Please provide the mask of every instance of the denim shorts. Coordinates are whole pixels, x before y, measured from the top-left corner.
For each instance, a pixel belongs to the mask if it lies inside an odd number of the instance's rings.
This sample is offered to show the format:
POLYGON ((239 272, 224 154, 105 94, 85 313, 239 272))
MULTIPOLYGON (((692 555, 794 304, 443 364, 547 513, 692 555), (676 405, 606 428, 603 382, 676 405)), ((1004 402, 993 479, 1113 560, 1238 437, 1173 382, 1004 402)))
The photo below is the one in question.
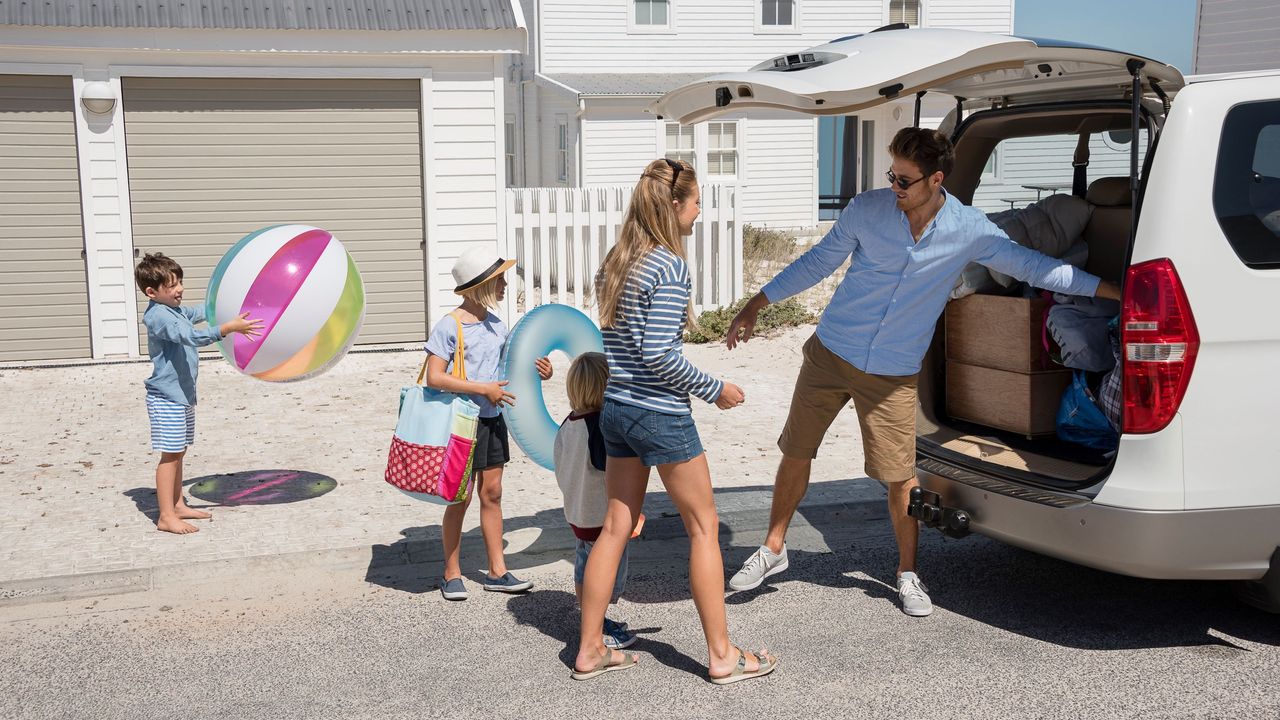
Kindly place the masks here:
POLYGON ((638 457, 646 467, 683 462, 697 457, 704 452, 692 416, 687 414, 670 414, 605 399, 600 418, 600 428, 605 444, 607 457, 638 457))
MULTIPOLYGON (((574 581, 576 585, 582 585, 586 563, 594 542, 578 539, 576 546, 574 566, 574 581)), ((621 595, 624 589, 628 571, 629 544, 624 547, 620 561, 611 598, 615 602, 621 595)))

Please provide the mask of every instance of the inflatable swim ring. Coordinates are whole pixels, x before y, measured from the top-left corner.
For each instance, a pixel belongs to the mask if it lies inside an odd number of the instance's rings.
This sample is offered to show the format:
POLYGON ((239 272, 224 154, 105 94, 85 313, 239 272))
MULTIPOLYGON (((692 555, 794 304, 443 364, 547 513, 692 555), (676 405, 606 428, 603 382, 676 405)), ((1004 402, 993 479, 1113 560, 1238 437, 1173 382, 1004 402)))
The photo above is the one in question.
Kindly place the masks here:
POLYGON ((503 408, 512 437, 527 455, 544 468, 554 470, 553 447, 559 424, 548 411, 535 365, 537 359, 557 350, 564 352, 572 358, 587 352, 603 352, 603 340, 600 331, 588 316, 571 306, 560 304, 546 304, 534 308, 517 323, 509 336, 504 371, 508 384, 505 388, 517 398, 516 405, 503 408))

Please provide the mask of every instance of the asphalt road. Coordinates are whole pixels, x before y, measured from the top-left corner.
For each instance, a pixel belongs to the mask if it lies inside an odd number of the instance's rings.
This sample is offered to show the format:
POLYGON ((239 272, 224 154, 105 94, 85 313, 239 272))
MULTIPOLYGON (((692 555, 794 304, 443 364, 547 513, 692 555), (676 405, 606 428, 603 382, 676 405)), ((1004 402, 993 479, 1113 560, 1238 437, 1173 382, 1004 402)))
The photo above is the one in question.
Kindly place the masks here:
MULTIPOLYGON (((1280 619, 1237 604, 1224 584, 1144 581, 1106 574, 1019 551, 979 537, 952 542, 928 530, 922 545, 922 574, 938 606, 931 618, 911 619, 897 610, 890 584, 897 557, 882 506, 870 501, 850 505, 808 507, 789 538, 792 568, 755 591, 728 596, 731 636, 746 647, 766 645, 783 659, 774 676, 722 688, 705 682, 704 644, 686 585, 684 543, 677 517, 652 517, 643 540, 635 544, 628 596, 614 614, 640 632, 640 666, 583 683, 568 679, 577 619, 568 553, 523 556, 518 564, 538 585, 519 597, 473 591, 466 603, 446 603, 434 589, 438 566, 346 567, 265 573, 187 588, 0 609, 0 718, 682 718, 761 717, 1095 718, 1280 717, 1280 619)), ((721 535, 730 572, 760 540, 766 510, 724 514, 721 535)), ((464 562, 483 562, 478 545, 464 544, 464 562)))

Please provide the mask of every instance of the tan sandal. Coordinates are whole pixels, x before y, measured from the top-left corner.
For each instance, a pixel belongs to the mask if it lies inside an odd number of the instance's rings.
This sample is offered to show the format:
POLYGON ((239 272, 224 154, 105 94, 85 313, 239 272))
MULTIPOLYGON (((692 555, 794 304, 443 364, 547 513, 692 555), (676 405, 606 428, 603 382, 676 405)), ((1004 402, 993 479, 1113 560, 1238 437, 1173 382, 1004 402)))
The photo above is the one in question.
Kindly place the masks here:
POLYGON ((614 650, 607 648, 605 653, 601 657, 599 662, 595 668, 589 671, 574 670, 570 676, 575 680, 587 680, 612 671, 629 669, 638 663, 638 654, 620 651, 623 657, 622 662, 609 663, 613 656, 614 650))
POLYGON ((778 658, 769 654, 764 650, 754 653, 760 666, 755 671, 746 671, 746 655, 740 648, 734 647, 739 653, 739 658, 733 670, 729 675, 721 677, 709 677, 711 682, 718 685, 725 685, 768 675, 778 667, 778 658))

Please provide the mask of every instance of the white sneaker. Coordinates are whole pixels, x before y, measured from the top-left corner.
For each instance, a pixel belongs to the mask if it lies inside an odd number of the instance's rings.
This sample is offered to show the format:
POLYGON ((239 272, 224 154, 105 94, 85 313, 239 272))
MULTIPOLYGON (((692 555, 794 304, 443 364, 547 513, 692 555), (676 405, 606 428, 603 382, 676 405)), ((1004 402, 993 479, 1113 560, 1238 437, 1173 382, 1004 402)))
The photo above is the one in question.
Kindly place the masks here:
POLYGON ((742 591, 753 589, 757 587, 767 578, 788 569, 789 563, 785 543, 780 554, 775 554, 763 545, 747 559, 741 570, 730 579, 729 585, 733 590, 742 591))
POLYGON ((924 585, 915 572, 905 572, 897 577, 897 589, 903 612, 909 616, 922 617, 930 615, 933 611, 933 607, 924 585))

